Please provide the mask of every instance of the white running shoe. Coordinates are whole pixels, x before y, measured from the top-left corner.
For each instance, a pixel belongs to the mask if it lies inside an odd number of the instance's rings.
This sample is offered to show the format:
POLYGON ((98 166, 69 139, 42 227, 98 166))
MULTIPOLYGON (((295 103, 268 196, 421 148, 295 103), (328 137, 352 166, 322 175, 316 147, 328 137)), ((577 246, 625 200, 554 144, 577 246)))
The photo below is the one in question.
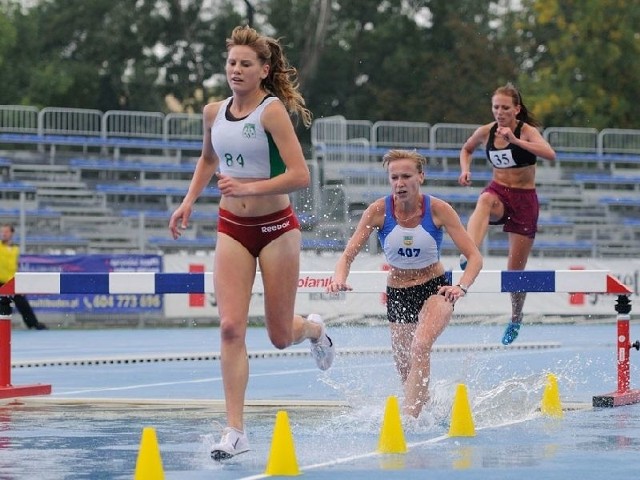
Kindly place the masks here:
POLYGON ((324 321, 320 315, 316 314, 310 314, 307 318, 308 321, 321 325, 321 334, 318 340, 315 341, 311 340, 311 355, 315 360, 318 367, 319 368, 324 371, 330 368, 333 362, 335 355, 335 348, 331 339, 326 333, 324 321))
POLYGON ((235 456, 250 450, 248 439, 245 433, 238 430, 232 427, 225 427, 221 439, 219 443, 213 445, 211 451, 211 458, 216 461, 220 461, 229 459, 235 456))

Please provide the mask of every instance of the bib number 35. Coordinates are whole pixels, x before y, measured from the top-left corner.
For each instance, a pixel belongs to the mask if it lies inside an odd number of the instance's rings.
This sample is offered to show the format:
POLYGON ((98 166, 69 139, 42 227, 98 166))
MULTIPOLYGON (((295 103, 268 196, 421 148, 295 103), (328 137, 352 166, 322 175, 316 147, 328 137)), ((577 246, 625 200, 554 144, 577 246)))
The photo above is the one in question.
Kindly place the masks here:
POLYGON ((489 152, 489 159, 492 164, 495 168, 507 168, 515 166, 516 164, 512 154, 512 150, 506 149, 504 150, 495 150, 489 152))

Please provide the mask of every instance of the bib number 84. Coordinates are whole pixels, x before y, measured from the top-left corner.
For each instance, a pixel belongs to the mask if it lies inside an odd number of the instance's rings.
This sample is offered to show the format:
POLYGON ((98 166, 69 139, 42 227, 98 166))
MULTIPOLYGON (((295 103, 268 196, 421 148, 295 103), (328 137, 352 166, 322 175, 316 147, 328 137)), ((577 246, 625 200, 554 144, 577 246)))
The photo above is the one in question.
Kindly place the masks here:
POLYGON ((224 156, 225 162, 227 166, 231 167, 235 163, 242 167, 244 166, 244 159, 242 155, 243 154, 236 155, 238 156, 234 159, 232 154, 230 153, 225 153, 224 156))

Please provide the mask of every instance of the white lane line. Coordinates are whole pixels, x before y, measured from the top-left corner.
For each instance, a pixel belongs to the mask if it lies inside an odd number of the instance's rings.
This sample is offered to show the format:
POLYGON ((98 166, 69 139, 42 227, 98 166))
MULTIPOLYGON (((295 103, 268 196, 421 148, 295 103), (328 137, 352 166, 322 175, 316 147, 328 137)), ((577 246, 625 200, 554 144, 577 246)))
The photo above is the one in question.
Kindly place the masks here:
MULTIPOLYGON (((376 451, 344 457, 325 462, 298 467, 302 473, 309 470, 320 469, 363 459, 387 455, 376 451)), ((513 425, 523 423, 539 416, 538 414, 520 419, 504 422, 500 424, 476 428, 476 431, 487 429, 499 428, 513 425)), ((423 441, 407 444, 408 449, 430 444, 438 443, 445 440, 453 438, 447 434, 428 439, 423 441)), ((259 474, 240 478, 239 480, 255 480, 272 477, 271 475, 265 474, 259 474)))
MULTIPOLYGON (((103 387, 89 388, 71 391, 61 392, 55 392, 52 396, 56 397, 59 396, 83 394, 97 392, 122 391, 149 388, 172 386, 181 385, 210 383, 223 381, 221 376, 216 377, 200 379, 184 380, 170 382, 162 382, 143 384, 137 384, 115 387, 103 387)), ((318 372, 318 368, 307 368, 309 369, 285 370, 270 372, 250 374, 250 378, 278 376, 314 373, 318 372)), ((348 366, 349 370, 358 369, 371 369, 389 365, 390 361, 385 363, 371 364, 364 366, 348 366)))

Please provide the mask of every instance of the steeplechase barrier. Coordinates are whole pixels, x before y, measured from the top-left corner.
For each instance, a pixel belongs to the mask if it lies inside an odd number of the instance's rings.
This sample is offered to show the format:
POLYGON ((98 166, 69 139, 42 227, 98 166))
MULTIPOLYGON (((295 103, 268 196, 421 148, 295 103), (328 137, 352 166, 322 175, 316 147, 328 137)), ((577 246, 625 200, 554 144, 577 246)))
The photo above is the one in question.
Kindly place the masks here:
POLYGON ((12 366, 11 359, 11 316, 12 310, 9 298, 5 296, 0 296, 0 398, 7 398, 37 395, 46 395, 51 393, 51 384, 33 384, 16 386, 11 384, 11 370, 12 366))
MULTIPOLYGON (((618 387, 615 392, 593 397, 593 405, 599 407, 616 406, 640 402, 640 390, 630 390, 629 353, 632 347, 640 350, 640 342, 631 343, 629 339, 629 314, 631 310, 629 299, 632 290, 605 270, 532 270, 518 271, 482 270, 471 288, 470 294, 483 293, 533 292, 540 293, 594 293, 619 295, 616 306, 618 331, 617 355, 618 387)), ((13 279, 0 287, 0 296, 10 296, 16 294, 74 294, 83 293, 106 294, 163 294, 214 293, 213 273, 130 272, 69 273, 65 272, 18 272, 13 279)), ((51 394, 51 385, 15 386, 11 384, 11 312, 0 312, 0 398, 51 394)), ((387 273, 383 271, 352 271, 348 279, 354 293, 384 293, 387 273)), ((331 282, 333 271, 301 271, 298 283, 298 293, 324 293, 331 282)), ((464 272, 459 270, 445 272, 447 280, 454 284, 459 282, 464 272)), ((259 271, 252 291, 259 294, 264 291, 259 271)))
MULTIPOLYGON (((74 294, 85 293, 108 294, 163 294, 186 293, 214 293, 213 272, 195 273, 119 272, 81 273, 63 272, 18 272, 15 277, 0 288, 0 295, 25 294, 74 294)), ((483 270, 478 276, 469 293, 537 292, 626 294, 631 290, 605 270, 533 270, 517 271, 483 270)), ((375 293, 384 292, 387 272, 377 271, 352 271, 349 276, 349 282, 355 293, 375 293)), ((328 271, 302 271, 299 276, 298 293, 323 293, 331 282, 333 273, 328 271)), ((462 278, 463 271, 452 270, 445 273, 448 280, 455 284, 462 278)), ((254 293, 264 293, 259 271, 253 289, 254 293)))

